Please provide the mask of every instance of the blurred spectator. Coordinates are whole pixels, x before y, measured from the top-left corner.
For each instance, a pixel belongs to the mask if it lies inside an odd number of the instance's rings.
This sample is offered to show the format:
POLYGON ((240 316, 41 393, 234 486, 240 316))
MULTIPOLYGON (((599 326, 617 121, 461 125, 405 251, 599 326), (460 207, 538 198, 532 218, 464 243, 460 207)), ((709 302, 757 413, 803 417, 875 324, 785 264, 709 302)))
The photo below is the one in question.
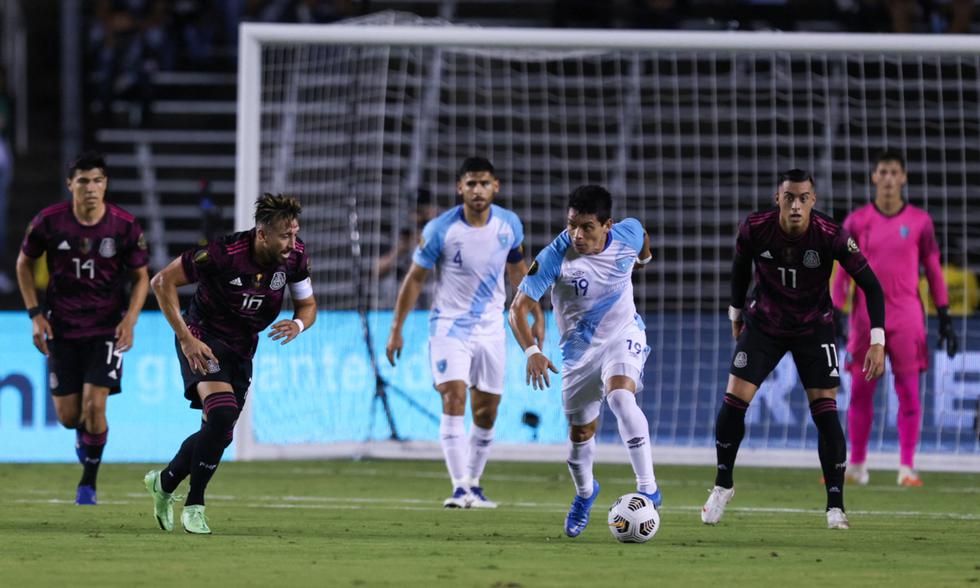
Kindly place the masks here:
MULTIPOLYGON (((407 225, 400 228, 398 238, 394 245, 375 260, 373 269, 375 276, 379 281, 379 293, 390 293, 390 302, 394 302, 399 285, 412 264, 412 255, 421 235, 425 224, 437 216, 439 211, 435 204, 429 191, 423 188, 419 188, 416 196, 415 205, 410 213, 407 225)), ((419 299, 418 306, 427 307, 428 303, 427 293, 430 288, 425 288, 419 299)))
POLYGON ((185 57, 191 66, 198 66, 210 59, 212 54, 218 27, 221 17, 220 2, 214 2, 207 0, 176 0, 171 3, 170 23, 178 53, 185 57))
POLYGON ((838 8, 849 23, 852 30, 863 31, 891 31, 899 33, 931 32, 936 33, 970 33, 974 11, 974 0, 836 0, 838 8))
POLYGON ((136 107, 130 107, 130 123, 136 126, 147 121, 150 112, 152 96, 151 76, 157 70, 172 67, 173 53, 168 41, 167 30, 170 6, 166 0, 97 0, 95 20, 90 30, 90 41, 95 51, 95 74, 97 87, 96 108, 103 115, 103 121, 111 117, 112 103, 116 97, 136 94, 136 107))
POLYGON ((13 100, 7 91, 5 70, 0 65, 0 294, 9 294, 15 290, 15 284, 6 271, 8 264, 8 226, 9 188, 13 178, 13 162, 12 153, 9 147, 9 139, 11 135, 13 120, 13 100))

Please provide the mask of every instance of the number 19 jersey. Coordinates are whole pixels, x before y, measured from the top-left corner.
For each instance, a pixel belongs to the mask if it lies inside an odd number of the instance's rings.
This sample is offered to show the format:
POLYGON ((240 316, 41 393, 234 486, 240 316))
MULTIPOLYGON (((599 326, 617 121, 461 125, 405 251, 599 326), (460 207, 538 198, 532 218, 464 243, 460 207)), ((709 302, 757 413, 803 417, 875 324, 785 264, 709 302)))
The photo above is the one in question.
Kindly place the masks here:
POLYGON ((604 250, 594 255, 579 255, 573 247, 567 231, 563 232, 537 256, 520 286, 520 290, 536 301, 553 285, 551 297, 561 338, 560 343, 565 368, 570 369, 591 357, 590 350, 601 347, 626 328, 636 325, 642 332, 645 327, 635 308, 631 278, 633 266, 643 245, 644 231, 638 219, 628 218, 612 226, 604 250))

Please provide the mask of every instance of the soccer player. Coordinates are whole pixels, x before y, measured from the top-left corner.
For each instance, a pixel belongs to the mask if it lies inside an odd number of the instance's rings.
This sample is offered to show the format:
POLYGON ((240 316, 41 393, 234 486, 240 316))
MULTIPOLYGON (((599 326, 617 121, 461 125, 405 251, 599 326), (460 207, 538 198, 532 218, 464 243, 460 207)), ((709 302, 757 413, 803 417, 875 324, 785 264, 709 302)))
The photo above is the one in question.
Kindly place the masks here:
POLYGON ((287 287, 294 304, 294 317, 273 323, 268 337, 285 345, 311 326, 317 317, 310 275, 310 260, 298 235, 301 204, 290 196, 265 194, 256 202, 254 228, 210 241, 205 247, 188 250, 153 277, 151 284, 162 311, 176 334, 176 345, 184 386, 184 394, 193 409, 202 409, 201 429, 188 437, 164 471, 150 470, 143 480, 154 501, 155 516, 162 530, 172 531, 174 491, 183 479, 190 476, 190 487, 180 520, 186 533, 211 534, 205 515, 205 490, 233 436, 233 428, 244 405, 252 374, 252 361, 258 342, 258 334, 278 318, 287 287), (187 311, 181 316, 177 287, 192 283, 198 284, 187 311))
POLYGON ((824 476, 827 496, 827 524, 830 529, 849 529, 843 501, 843 486, 846 461, 846 445, 836 406, 839 375, 829 280, 835 258, 865 293, 871 329, 860 375, 870 381, 881 375, 884 361, 884 298, 878 280, 850 234, 828 216, 813 210, 817 200, 814 179, 804 170, 792 169, 780 175, 774 208, 750 214, 739 230, 732 270, 730 318, 733 336, 737 341, 725 395, 716 422, 717 471, 714 488, 700 515, 705 524, 717 524, 734 493, 733 470, 738 449, 745 432, 745 413, 760 385, 787 351, 791 352, 808 399, 811 415, 818 432, 818 453, 824 476), (756 287, 746 301, 754 262, 756 287))
POLYGON ((100 154, 87 151, 69 163, 66 182, 72 200, 46 207, 30 222, 16 264, 19 287, 33 325, 33 343, 47 358, 48 381, 58 419, 63 426, 76 431, 76 456, 84 468, 76 492, 76 505, 96 505, 97 476, 108 435, 106 408, 108 395, 121 393, 122 355, 133 346, 133 330, 148 293, 148 246, 142 230, 133 215, 106 200, 108 181, 105 161, 100 154), (46 294, 47 312, 39 306, 32 269, 33 260, 45 253, 50 278, 46 294), (127 301, 126 294, 127 281, 133 287, 127 301))
MULTIPOLYGON (((918 287, 920 265, 924 268, 939 317, 939 343, 951 358, 957 353, 958 342, 948 311, 948 297, 932 222, 927 212, 909 204, 902 198, 902 188, 907 180, 904 158, 896 152, 886 151, 878 156, 871 178, 876 190, 874 201, 850 213, 843 225, 862 249, 875 273, 882 278, 887 318, 885 331, 898 400, 898 427, 900 451, 900 464, 897 482, 899 486, 921 486, 922 482, 914 469, 914 457, 920 434, 921 408, 919 393, 919 376, 928 366, 925 320, 918 287)), ((869 476, 865 462, 873 414, 873 396, 879 381, 860 378, 857 373, 852 379, 848 426, 851 453, 846 478, 859 484, 868 484, 869 476)), ((858 291, 851 316, 847 348, 852 357, 862 357, 868 346, 869 318, 862 305, 862 295, 858 291)), ((836 308, 843 308, 850 289, 850 278, 843 272, 838 272, 833 285, 832 294, 836 308)), ((854 374, 858 368, 851 361, 847 367, 854 374)))
MULTIPOLYGON (((463 201, 426 224, 410 268, 399 290, 386 351, 389 362, 393 365, 403 349, 402 327, 408 313, 414 306, 429 272, 435 267, 439 268, 434 300, 430 315, 430 364, 435 386, 442 399, 440 441, 453 489, 452 495, 444 501, 445 508, 497 508, 486 496, 480 482, 494 438, 494 426, 503 388, 506 346, 502 312, 505 300, 504 271, 515 289, 527 268, 522 254, 523 226, 514 213, 492 203, 501 186, 490 161, 479 156, 465 159, 458 170, 456 189, 463 201), (467 443, 464 420, 467 388, 470 392, 473 425, 467 443)), ((534 336, 539 344, 544 340, 544 322, 540 307, 531 309, 534 315, 534 336)))
POLYGON ((567 211, 567 228, 535 258, 511 306, 509 321, 515 337, 525 351, 527 381, 540 390, 551 384, 547 370, 558 371, 535 343, 525 316, 549 287, 557 324, 561 335, 563 407, 570 426, 569 470, 577 492, 565 521, 565 534, 576 538, 586 527, 601 485, 593 477, 596 429, 603 399, 612 410, 636 477, 637 491, 648 496, 659 510, 662 500, 654 472, 648 422, 634 397, 642 388, 642 370, 650 349, 646 344, 645 327, 635 308, 631 275, 634 267, 641 267, 652 260, 647 234, 638 220, 629 218, 614 224, 611 218, 611 194, 598 185, 584 185, 570 193, 567 211))

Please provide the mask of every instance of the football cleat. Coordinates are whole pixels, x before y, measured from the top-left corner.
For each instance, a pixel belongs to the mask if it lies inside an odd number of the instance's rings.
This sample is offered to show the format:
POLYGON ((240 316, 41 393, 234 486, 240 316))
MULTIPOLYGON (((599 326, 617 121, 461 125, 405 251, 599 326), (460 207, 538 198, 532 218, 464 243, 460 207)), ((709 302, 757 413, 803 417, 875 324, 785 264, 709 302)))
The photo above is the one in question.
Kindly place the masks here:
POLYGON ((174 511, 173 504, 181 498, 174 494, 164 492, 160 484, 160 476, 161 472, 156 470, 152 470, 144 476, 144 483, 147 490, 154 499, 154 511, 155 517, 161 529, 168 531, 173 531, 174 527, 174 511))
POLYGON ((590 497, 584 498, 576 495, 571 505, 565 521, 565 534, 570 537, 576 537, 582 533, 588 524, 591 510, 598 495, 600 490, 600 485, 595 479, 593 482, 593 491, 590 497))
POLYGON ((897 479, 897 485, 904 487, 922 487, 923 483, 917 473, 911 468, 907 466, 900 466, 900 467, 897 479))
POLYGON ((458 508, 462 509, 470 507, 470 498, 469 493, 464 487, 457 487, 454 491, 453 495, 445 500, 442 505, 446 508, 458 508))
POLYGON ((205 514, 205 505, 188 505, 183 508, 181 518, 183 527, 186 532, 192 534, 211 534, 205 514))
POLYGON ((862 463, 863 464, 848 464, 845 474, 845 482, 860 485, 867 485, 869 482, 869 473, 866 464, 862 463))
POLYGON ((734 495, 734 488, 724 488, 720 486, 715 486, 710 492, 709 498, 704 505, 701 511, 701 519, 704 524, 715 525, 720 521, 724 513, 725 508, 734 495))
POLYGON ((469 501, 468 508, 496 509, 498 505, 486 497, 481 486, 473 486, 469 488, 469 501))
POLYGON ((97 505, 96 491, 94 487, 89 485, 79 485, 77 489, 75 505, 97 505))
POLYGON ((827 510, 827 523, 828 529, 843 529, 845 530, 850 528, 848 519, 843 510, 835 507, 827 510))
POLYGON ((637 492, 643 495, 650 499, 654 506, 658 511, 661 506, 662 502, 662 496, 659 487, 655 493, 649 493, 637 492))

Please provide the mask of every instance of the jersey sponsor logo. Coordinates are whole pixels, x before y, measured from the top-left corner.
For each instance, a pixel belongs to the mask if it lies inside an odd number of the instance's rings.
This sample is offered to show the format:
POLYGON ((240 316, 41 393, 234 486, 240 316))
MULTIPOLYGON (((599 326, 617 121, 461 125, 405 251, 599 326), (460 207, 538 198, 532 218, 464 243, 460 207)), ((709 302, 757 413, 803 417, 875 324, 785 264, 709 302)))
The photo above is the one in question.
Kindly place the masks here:
POLYGON ((115 239, 108 237, 102 239, 99 246, 99 253, 102 257, 106 258, 110 258, 116 255, 116 246, 115 239))
POLYGON ((91 251, 92 247, 92 243, 91 239, 87 238, 82 238, 80 242, 80 246, 79 247, 80 251, 83 255, 87 255, 91 251))
POLYGON ((539 269, 539 265, 537 260, 536 260, 534 261, 533 261, 529 269, 528 270, 527 275, 531 276, 535 275, 538 271, 539 269))
POLYGON ((820 266, 820 260, 819 253, 813 249, 805 251, 803 259, 803 265, 808 268, 814 269, 820 266))
POLYGON ((437 361, 436 366, 437 369, 440 373, 444 373, 447 367, 447 360, 444 359, 442 360, 437 361))
POLYGON ((278 271, 274 273, 270 286, 271 290, 280 290, 285 285, 286 281, 286 275, 283 271, 278 271))
POLYGON ((58 246, 57 249, 62 251, 71 249, 71 247, 67 241, 63 240, 58 246))
POLYGON ((901 225, 899 232, 902 239, 906 239, 909 235, 910 231, 909 227, 905 225, 901 225))
POLYGON ((764 250, 760 256, 761 258, 773 260, 773 257, 769 250, 764 250))
POLYGON ((746 367, 748 362, 747 353, 743 351, 739 351, 736 355, 734 359, 733 364, 735 367, 740 369, 746 367))
POLYGON ((229 284, 235 286, 239 286, 239 287, 243 285, 242 281, 240 277, 235 278, 229 282, 229 284))
POLYGON ((859 248, 856 242, 853 237, 849 237, 847 243, 847 248, 849 252, 854 253, 859 252, 859 248))

